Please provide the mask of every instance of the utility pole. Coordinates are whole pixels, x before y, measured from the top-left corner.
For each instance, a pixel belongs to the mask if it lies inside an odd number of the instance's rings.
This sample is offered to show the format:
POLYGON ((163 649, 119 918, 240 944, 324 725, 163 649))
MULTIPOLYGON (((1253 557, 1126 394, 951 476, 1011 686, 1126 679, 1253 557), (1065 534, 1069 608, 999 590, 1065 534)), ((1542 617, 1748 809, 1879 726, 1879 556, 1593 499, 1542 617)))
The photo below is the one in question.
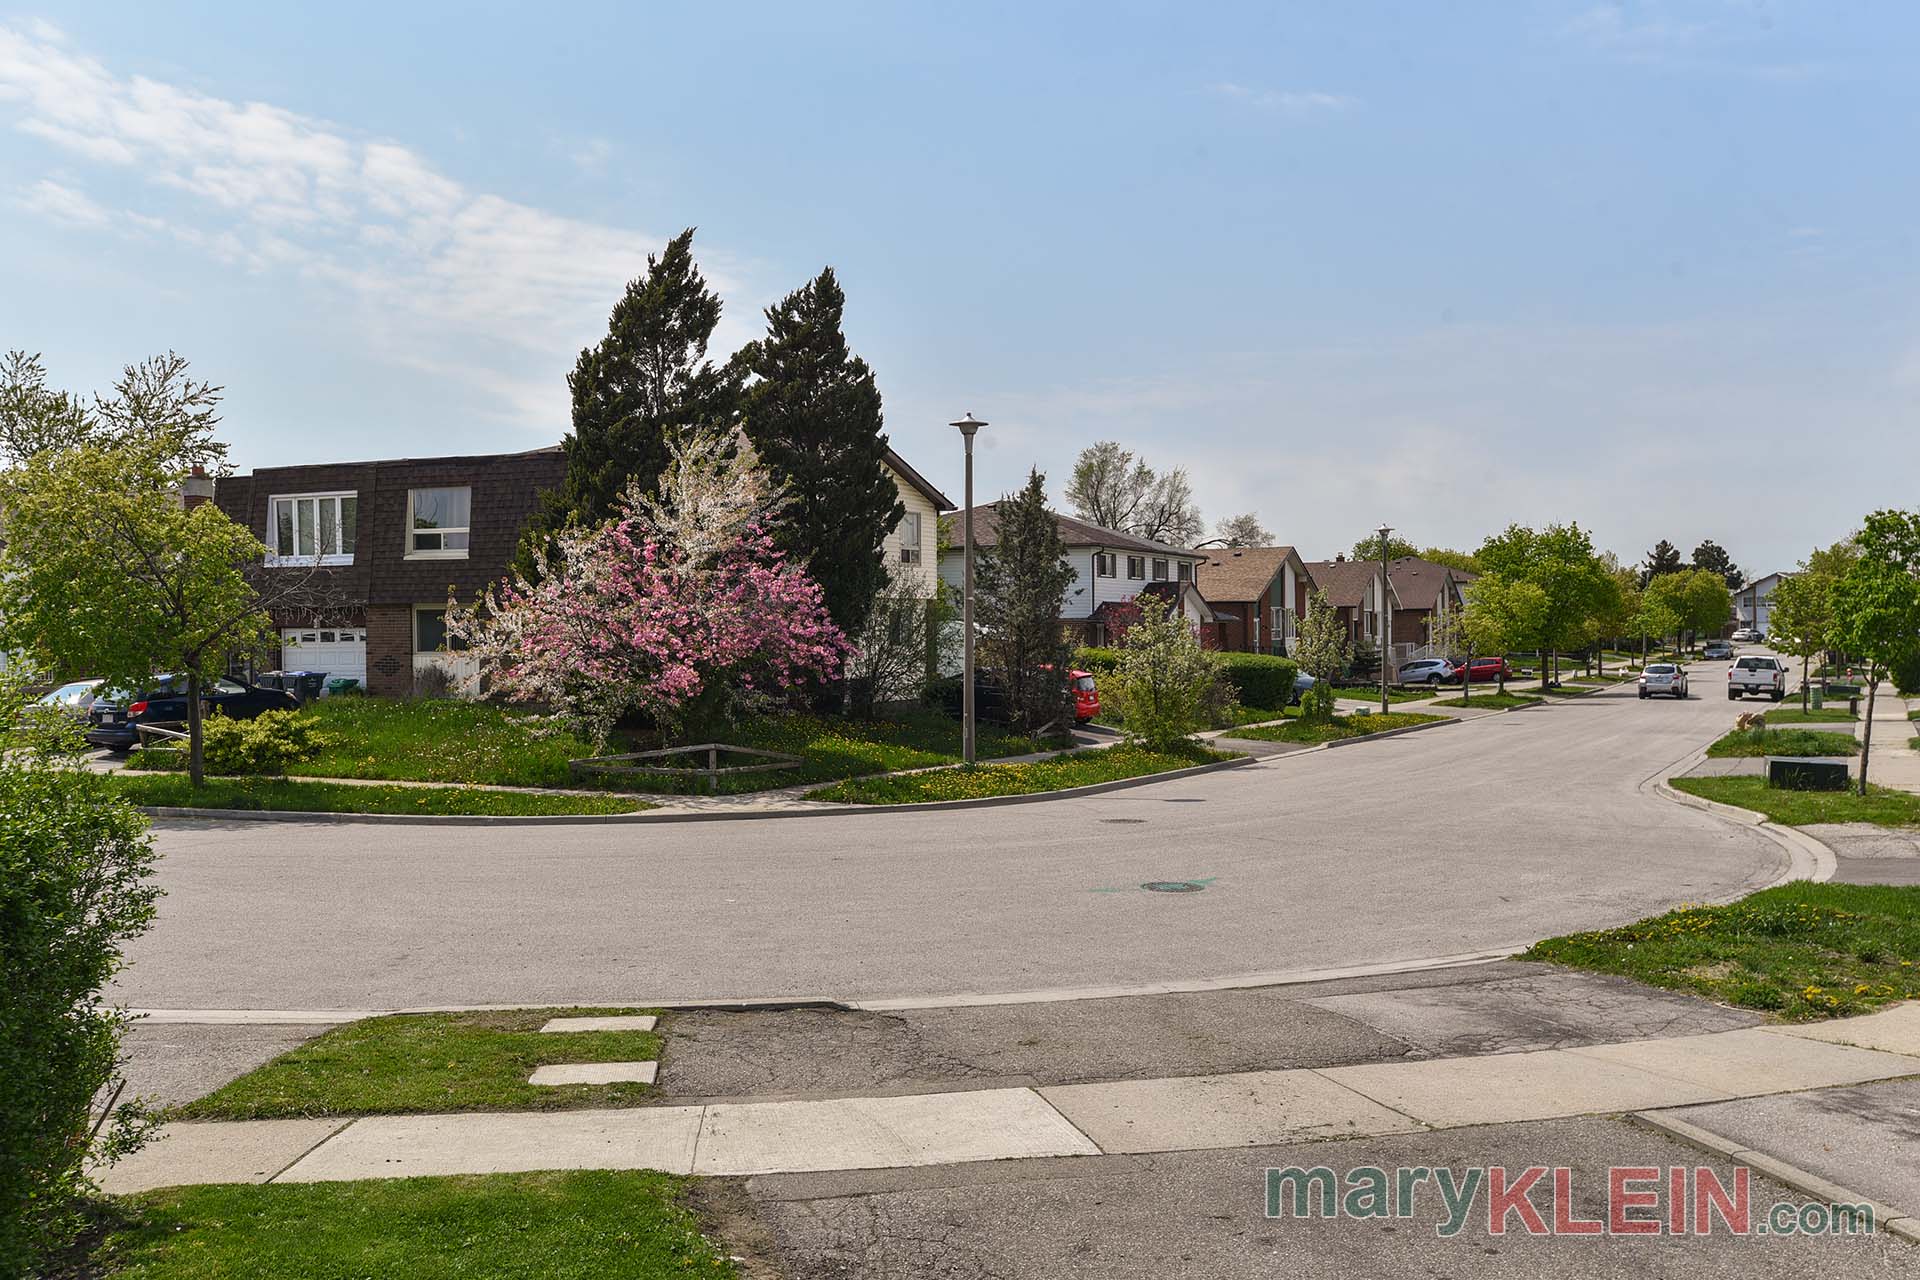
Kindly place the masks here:
POLYGON ((1381 621, 1379 654, 1380 674, 1381 715, 1390 713, 1389 682, 1389 654, 1391 619, 1391 611, 1388 598, 1388 539, 1392 531, 1390 527, 1383 524, 1377 530, 1380 540, 1380 561, 1379 600, 1381 621))
POLYGON ((974 622, 973 440, 978 430, 988 423, 975 419, 970 412, 961 419, 948 424, 962 432, 964 446, 962 625, 963 629, 963 764, 971 768, 976 762, 975 652, 974 622))

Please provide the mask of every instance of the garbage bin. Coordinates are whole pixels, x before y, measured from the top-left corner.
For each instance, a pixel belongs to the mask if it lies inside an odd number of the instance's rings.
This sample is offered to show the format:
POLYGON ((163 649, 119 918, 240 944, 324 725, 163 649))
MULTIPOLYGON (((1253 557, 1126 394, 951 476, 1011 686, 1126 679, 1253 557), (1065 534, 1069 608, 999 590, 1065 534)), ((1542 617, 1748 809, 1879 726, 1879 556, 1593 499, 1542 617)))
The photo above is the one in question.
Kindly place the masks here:
POLYGON ((359 688, 360 682, 357 678, 345 677, 338 677, 327 680, 325 686, 325 694, 330 697, 352 692, 359 688))
POLYGON ((254 681, 258 687, 283 691, 287 689, 286 672, 279 670, 259 673, 254 681))
POLYGON ((303 704, 317 699, 321 693, 327 673, 310 671, 290 671, 285 673, 285 690, 293 694, 303 704))
POLYGON ((1824 709, 1824 688, 1819 685, 1814 685, 1811 690, 1811 701, 1812 709, 1819 710, 1824 709))

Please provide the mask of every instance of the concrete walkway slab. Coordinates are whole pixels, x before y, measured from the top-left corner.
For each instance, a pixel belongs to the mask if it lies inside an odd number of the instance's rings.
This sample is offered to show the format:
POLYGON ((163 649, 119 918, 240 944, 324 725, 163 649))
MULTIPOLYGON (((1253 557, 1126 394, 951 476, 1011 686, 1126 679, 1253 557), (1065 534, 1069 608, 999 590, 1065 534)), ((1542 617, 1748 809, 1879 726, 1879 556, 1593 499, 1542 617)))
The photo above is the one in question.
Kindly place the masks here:
POLYGON ((1108 1153, 1135 1153, 1260 1145, 1305 1139, 1368 1136, 1419 1130, 1419 1124, 1308 1069, 1042 1088, 1041 1095, 1108 1153))
POLYGON ((1768 1028, 1771 1033, 1851 1046, 1894 1054, 1920 1056, 1920 1002, 1909 1001, 1863 1016, 1816 1024, 1768 1028))
POLYGON ((375 1117, 359 1120, 291 1166, 276 1182, 310 1182, 458 1174, 580 1169, 649 1169, 681 1174, 691 1171, 702 1109, 696 1107, 561 1112, 375 1117))
POLYGON ((528 1080, 531 1085, 551 1087, 584 1084, 638 1083, 651 1084, 655 1082, 658 1066, 656 1061, 622 1062, 544 1065, 535 1069, 528 1080))
POLYGON ((128 1194, 158 1187, 210 1183, 264 1183, 351 1122, 337 1118, 175 1123, 163 1126, 151 1143, 98 1175, 103 1189, 110 1194, 128 1194))
POLYGON ((1569 1049, 1402 1063, 1387 1063, 1323 1069, 1321 1075, 1434 1127, 1443 1127, 1546 1119, 1720 1100, 1728 1093, 1619 1064, 1601 1065, 1569 1049))
POLYGON ((1764 1027, 1712 1035, 1593 1046, 1569 1050, 1580 1057, 1676 1079, 1729 1097, 1856 1084, 1920 1071, 1920 1064, 1897 1055, 1775 1034, 1764 1027))
POLYGON ((652 1032, 658 1023, 655 1015, 613 1015, 609 1016, 581 1016, 559 1017, 551 1019, 540 1028, 541 1033, 563 1033, 612 1031, 617 1032, 652 1032))
POLYGON ((707 1108, 692 1172, 705 1175, 737 1175, 800 1171, 915 1166, 989 1160, 1100 1154, 1099 1149, 1030 1089, 991 1089, 955 1093, 813 1101, 714 1105, 707 1108))

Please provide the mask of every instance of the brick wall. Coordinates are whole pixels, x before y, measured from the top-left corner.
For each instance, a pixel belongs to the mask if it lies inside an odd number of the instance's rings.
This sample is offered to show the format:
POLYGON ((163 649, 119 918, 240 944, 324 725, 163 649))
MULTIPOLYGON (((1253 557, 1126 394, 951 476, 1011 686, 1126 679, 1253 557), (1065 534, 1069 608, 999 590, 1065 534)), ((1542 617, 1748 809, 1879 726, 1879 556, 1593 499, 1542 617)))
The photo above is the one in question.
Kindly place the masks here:
POLYGON ((413 621, 411 605, 376 605, 367 607, 367 688, 370 693, 382 696, 409 696, 413 690, 413 621))

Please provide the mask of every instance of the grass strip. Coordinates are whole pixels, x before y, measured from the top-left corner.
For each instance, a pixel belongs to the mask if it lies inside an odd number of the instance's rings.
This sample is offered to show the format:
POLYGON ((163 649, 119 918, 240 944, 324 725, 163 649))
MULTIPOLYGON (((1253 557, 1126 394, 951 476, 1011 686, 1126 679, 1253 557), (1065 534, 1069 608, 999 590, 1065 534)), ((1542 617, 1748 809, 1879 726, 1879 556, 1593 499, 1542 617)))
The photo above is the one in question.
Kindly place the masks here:
MULTIPOLYGON (((1417 689, 1389 686, 1388 695, 1390 704, 1412 701, 1425 701, 1447 686, 1423 686, 1417 689)), ((1339 699, 1379 702, 1380 690, 1377 685, 1336 687, 1334 692, 1339 699)))
POLYGON ((1705 753, 1710 757, 1809 756, 1851 756, 1859 754, 1862 746, 1859 740, 1844 732, 1813 729, 1781 729, 1764 728, 1731 731, 1710 745, 1705 753))
POLYGON ((1125 743, 1111 748, 1076 751, 1044 761, 1019 764, 984 764, 971 769, 949 769, 887 777, 854 779, 808 793, 810 799, 857 804, 900 804, 1041 793, 1161 773, 1234 758, 1235 753, 1218 751, 1191 743, 1161 753, 1125 743))
POLYGON ((1317 743, 1350 738, 1442 720, 1446 717, 1410 712, 1358 713, 1335 717, 1331 722, 1315 722, 1297 718, 1285 724, 1248 729, 1232 736, 1255 740, 1296 743, 1317 743))
POLYGON ((1803 710, 1795 708, 1775 708, 1764 713, 1764 721, 1770 725, 1788 725, 1814 723, 1846 723, 1857 722, 1858 716, 1843 707, 1828 707, 1803 710))
POLYGON ((1920 887, 1797 882, 1762 891, 1725 906, 1688 906, 1619 928, 1542 940, 1518 958, 1629 977, 1659 987, 1694 992, 1731 1005, 1771 1012, 1788 1021, 1804 1021, 1862 1013, 1895 1000, 1920 997, 1920 887))
POLYGON ((209 1280, 214 1277, 273 1277, 277 1280, 343 1280, 350 1277, 406 1277, 410 1280, 474 1280, 538 1276, 550 1280, 674 1280, 696 1276, 727 1280, 740 1274, 725 1252, 704 1236, 686 1203, 687 1180, 647 1171, 573 1171, 277 1185, 212 1185, 161 1189, 114 1202, 85 1275, 111 1274, 118 1280, 209 1280))
POLYGON ((483 790, 457 786, 390 786, 269 779, 210 778, 197 790, 183 774, 129 776, 109 775, 108 782, 134 805, 233 810, 466 816, 519 816, 598 815, 635 812, 655 806, 624 795, 584 796, 483 790))
POLYGON ((1868 823, 1886 826, 1920 826, 1920 795, 1872 785, 1864 798, 1855 791, 1801 791, 1770 788, 1763 776, 1734 777, 1690 777, 1669 779, 1669 784, 1677 790, 1709 800, 1753 810, 1780 824, 1797 826, 1837 823, 1868 823))
POLYGON ((1490 692, 1474 692, 1469 702, 1463 702, 1462 698, 1457 696, 1436 701, 1433 705, 1448 707, 1468 706, 1492 710, 1502 710, 1538 704, 1544 700, 1536 695, 1490 692))
POLYGON ((547 1110, 633 1105, 646 1101, 652 1087, 641 1084, 534 1086, 526 1078, 541 1064, 657 1061, 662 1043, 657 1033, 622 1031, 542 1033, 538 1030, 550 1017, 647 1012, 628 1009, 550 1009, 381 1016, 335 1027, 173 1112, 175 1119, 234 1120, 345 1115, 408 1114, 485 1110, 547 1110))

